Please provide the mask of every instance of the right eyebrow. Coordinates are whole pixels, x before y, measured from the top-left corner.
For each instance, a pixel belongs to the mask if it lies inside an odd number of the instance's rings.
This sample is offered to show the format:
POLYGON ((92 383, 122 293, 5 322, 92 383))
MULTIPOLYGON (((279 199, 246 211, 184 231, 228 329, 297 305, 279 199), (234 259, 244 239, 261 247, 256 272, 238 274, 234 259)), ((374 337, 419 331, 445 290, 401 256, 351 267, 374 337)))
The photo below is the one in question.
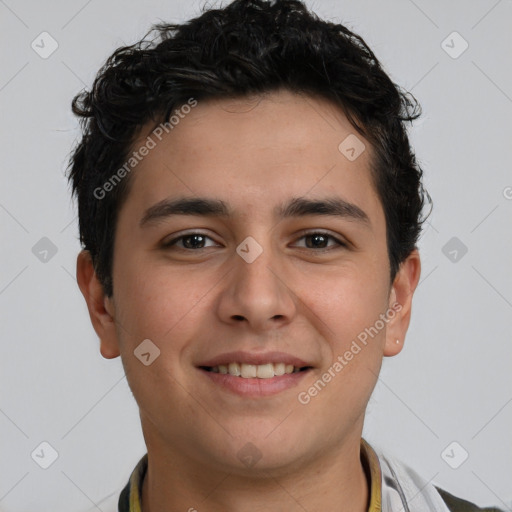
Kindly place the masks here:
POLYGON ((215 199, 199 198, 180 198, 176 199, 165 199, 157 203, 146 210, 140 222, 140 226, 143 227, 148 224, 155 223, 165 218, 175 215, 215 216, 227 217, 231 215, 231 210, 223 201, 215 199))

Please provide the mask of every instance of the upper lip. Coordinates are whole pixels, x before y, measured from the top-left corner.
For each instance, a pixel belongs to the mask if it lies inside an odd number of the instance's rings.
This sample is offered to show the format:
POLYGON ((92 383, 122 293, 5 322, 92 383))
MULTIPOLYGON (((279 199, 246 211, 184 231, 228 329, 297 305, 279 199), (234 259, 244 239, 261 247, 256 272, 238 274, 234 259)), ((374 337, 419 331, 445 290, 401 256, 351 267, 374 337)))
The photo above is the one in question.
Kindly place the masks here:
POLYGON ((233 363, 257 365, 261 365, 269 363, 283 363, 288 365, 292 365, 299 368, 306 367, 311 365, 297 357, 286 353, 274 351, 261 353, 263 352, 232 351, 234 352, 224 353, 205 361, 198 365, 198 367, 215 367, 221 365, 228 365, 229 363, 233 363))

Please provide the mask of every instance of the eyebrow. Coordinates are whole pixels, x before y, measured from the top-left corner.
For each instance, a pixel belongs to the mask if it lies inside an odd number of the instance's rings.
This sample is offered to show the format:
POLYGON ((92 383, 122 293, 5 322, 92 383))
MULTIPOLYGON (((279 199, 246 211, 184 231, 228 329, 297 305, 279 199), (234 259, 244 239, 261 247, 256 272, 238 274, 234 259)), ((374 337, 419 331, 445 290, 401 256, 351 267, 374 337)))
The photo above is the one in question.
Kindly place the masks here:
MULTIPOLYGON (((223 200, 197 197, 191 198, 184 197, 173 199, 165 199, 148 208, 145 212, 140 222, 140 228, 176 215, 187 215, 211 217, 222 217, 227 218, 233 215, 233 211, 223 200)), ((300 217, 317 215, 342 217, 349 220, 361 222, 369 227, 371 226, 369 216, 358 206, 338 197, 312 200, 301 197, 293 198, 284 205, 279 206, 274 209, 275 216, 281 219, 295 217, 300 217)))

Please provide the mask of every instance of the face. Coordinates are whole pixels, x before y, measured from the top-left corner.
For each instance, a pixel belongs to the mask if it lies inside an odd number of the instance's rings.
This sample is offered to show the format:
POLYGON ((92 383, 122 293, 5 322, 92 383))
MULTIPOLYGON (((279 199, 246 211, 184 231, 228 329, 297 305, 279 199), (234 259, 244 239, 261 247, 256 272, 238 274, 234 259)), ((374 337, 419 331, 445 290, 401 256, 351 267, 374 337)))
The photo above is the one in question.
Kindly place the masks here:
MULTIPOLYGON (((359 440, 366 406, 377 379, 383 356, 399 353, 408 324, 411 296, 419 276, 419 260, 414 252, 401 268, 394 283, 390 283, 384 212, 370 176, 371 147, 358 135, 365 148, 357 158, 341 143, 355 131, 340 110, 325 100, 279 90, 264 97, 199 102, 160 142, 143 158, 134 171, 129 194, 119 213, 113 260, 113 298, 98 297, 105 309, 89 305, 104 357, 121 356, 130 387, 139 406, 148 450, 155 450, 233 472, 248 470, 248 460, 258 460, 258 468, 283 468, 333 454, 346 440, 359 440)), ((100 294, 95 276, 79 266, 79 280, 84 295, 100 294)), ((134 148, 142 146, 151 129, 149 125, 134 148)))

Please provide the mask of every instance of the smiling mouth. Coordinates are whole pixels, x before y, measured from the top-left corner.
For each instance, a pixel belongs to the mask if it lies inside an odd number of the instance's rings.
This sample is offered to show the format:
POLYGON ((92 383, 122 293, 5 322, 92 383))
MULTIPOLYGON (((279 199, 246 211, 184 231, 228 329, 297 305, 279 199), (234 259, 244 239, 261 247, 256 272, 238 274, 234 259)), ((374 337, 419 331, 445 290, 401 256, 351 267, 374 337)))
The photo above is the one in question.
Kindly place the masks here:
POLYGON ((256 365, 232 362, 232 363, 211 367, 205 366, 200 366, 199 368, 206 371, 214 373, 218 373, 247 379, 251 378, 268 379, 278 376, 306 371, 312 368, 311 366, 297 367, 283 363, 269 363, 260 365, 256 365))

